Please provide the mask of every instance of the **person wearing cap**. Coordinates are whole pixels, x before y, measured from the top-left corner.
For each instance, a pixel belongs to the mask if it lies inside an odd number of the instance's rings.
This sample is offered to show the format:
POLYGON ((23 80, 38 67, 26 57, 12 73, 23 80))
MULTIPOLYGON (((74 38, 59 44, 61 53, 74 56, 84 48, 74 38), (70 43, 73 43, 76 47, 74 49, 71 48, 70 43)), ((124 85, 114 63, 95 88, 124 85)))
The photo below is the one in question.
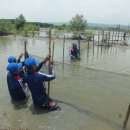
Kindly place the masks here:
POLYGON ((27 92, 27 88, 26 85, 25 87, 22 79, 19 75, 19 72, 22 66, 22 63, 15 63, 11 62, 13 63, 8 64, 7 69, 9 71, 7 75, 7 80, 8 88, 10 95, 12 99, 12 100, 19 101, 24 100, 26 98, 26 94, 25 93, 27 92))
POLYGON ((125 32, 124 31, 123 38, 125 41, 126 39, 127 33, 125 32))
MULTIPOLYGON (((47 75, 43 73, 37 72, 40 70, 41 66, 37 66, 38 60, 34 60, 36 59, 30 57, 25 60, 25 64, 27 68, 27 72, 25 72, 25 78, 28 84, 29 88, 31 92, 34 105, 35 108, 39 107, 46 108, 50 110, 54 110, 57 109, 58 105, 57 107, 56 101, 55 103, 47 94, 46 91, 46 87, 45 83, 46 81, 50 81, 54 79, 55 79, 55 74, 53 66, 54 62, 55 61, 50 61, 50 73, 51 74, 47 75)), ((42 62, 42 64, 47 62, 48 60, 48 58, 45 58, 42 62)))
POLYGON ((70 54, 71 60, 76 60, 77 59, 78 60, 79 59, 78 55, 79 53, 79 49, 77 49, 77 43, 75 41, 72 45, 72 49, 70 50, 70 54))
POLYGON ((8 59, 9 64, 10 63, 14 62, 15 63, 19 63, 21 58, 23 57, 23 53, 21 53, 18 58, 17 60, 16 57, 17 56, 9 56, 8 59))
MULTIPOLYGON (((17 60, 15 56, 12 56, 8 57, 8 62, 10 63, 14 62, 15 63, 22 63, 22 66, 19 72, 19 75, 23 80, 25 84, 26 82, 24 78, 24 72, 25 68, 24 65, 24 61, 21 62, 21 58, 23 57, 23 53, 21 53, 18 58, 17 60)), ((29 57, 28 52, 26 50, 25 57, 28 58, 29 57)))

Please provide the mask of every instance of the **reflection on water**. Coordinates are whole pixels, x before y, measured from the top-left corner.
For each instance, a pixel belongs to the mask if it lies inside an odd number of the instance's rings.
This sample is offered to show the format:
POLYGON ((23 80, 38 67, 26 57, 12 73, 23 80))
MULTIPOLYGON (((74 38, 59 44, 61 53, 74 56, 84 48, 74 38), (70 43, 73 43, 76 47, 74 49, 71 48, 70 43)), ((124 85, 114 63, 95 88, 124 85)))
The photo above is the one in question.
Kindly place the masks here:
MULTIPOLYGON (((27 93, 28 97, 25 101, 21 102, 17 102, 11 101, 8 91, 6 80, 6 76, 7 57, 11 55, 18 56, 24 49, 24 41, 27 40, 27 49, 30 54, 35 55, 40 59, 48 54, 48 39, 36 38, 31 38, 13 37, 0 37, 0 55, 1 53, 0 62, 0 75, 0 107, 1 105, 0 114, 0 129, 22 129, 57 130, 80 130, 78 129, 87 130, 98 130, 96 129, 105 130, 110 130, 121 129, 126 113, 127 108, 129 103, 129 95, 130 91, 129 86, 130 82, 129 78, 130 70, 130 64, 129 60, 130 54, 129 47, 114 46, 110 47, 102 46, 94 46, 94 56, 93 53, 93 47, 90 42, 89 48, 87 42, 81 43, 81 56, 82 60, 74 62, 70 61, 69 52, 72 42, 71 40, 66 41, 65 46, 65 55, 64 59, 65 63, 63 73, 62 70, 63 40, 54 40, 55 47, 54 60, 57 61, 54 66, 56 73, 56 79, 51 82, 51 97, 55 99, 61 107, 62 111, 55 111, 51 112, 46 110, 38 109, 34 109, 30 92, 27 93), (113 73, 105 72, 107 71, 115 72, 113 73), (123 73, 121 74, 115 74, 117 73, 123 73), (121 75, 126 74, 128 75, 121 75)), ((47 65, 42 70, 47 72, 47 65)), ((128 122, 128 128, 130 128, 130 124, 128 122)))

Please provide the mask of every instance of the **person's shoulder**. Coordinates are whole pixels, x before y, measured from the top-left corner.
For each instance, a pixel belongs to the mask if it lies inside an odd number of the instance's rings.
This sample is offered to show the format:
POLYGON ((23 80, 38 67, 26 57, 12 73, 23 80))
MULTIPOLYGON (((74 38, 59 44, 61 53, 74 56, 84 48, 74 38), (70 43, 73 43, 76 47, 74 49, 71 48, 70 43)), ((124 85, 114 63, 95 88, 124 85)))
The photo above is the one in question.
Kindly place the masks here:
POLYGON ((13 75, 9 72, 8 71, 7 76, 11 76, 13 75))

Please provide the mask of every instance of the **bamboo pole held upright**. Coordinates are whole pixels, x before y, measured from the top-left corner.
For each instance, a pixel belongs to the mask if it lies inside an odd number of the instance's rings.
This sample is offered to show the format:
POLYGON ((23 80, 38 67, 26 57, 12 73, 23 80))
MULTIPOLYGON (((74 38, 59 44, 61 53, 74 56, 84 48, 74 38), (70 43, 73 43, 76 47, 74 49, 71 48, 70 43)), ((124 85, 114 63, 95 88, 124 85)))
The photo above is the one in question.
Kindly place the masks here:
POLYGON ((52 61, 54 58, 54 43, 53 41, 52 52, 52 61))
POLYGON ((123 124, 123 128, 126 128, 127 123, 129 118, 130 112, 130 103, 129 105, 126 116, 125 120, 123 124))
MULTIPOLYGON (((51 55, 51 28, 49 31, 49 55, 51 55)), ((48 83, 48 95, 50 95, 50 80, 48 83)), ((50 75, 50 58, 49 60, 48 72, 50 75)))

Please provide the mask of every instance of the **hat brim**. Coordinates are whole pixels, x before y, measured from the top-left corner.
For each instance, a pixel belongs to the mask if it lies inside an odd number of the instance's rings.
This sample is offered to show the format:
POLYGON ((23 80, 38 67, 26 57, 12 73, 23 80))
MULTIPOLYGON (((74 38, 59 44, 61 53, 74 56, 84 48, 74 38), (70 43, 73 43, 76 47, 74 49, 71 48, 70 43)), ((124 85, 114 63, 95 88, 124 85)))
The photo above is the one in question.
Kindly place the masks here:
POLYGON ((40 62, 40 60, 35 59, 36 64, 39 64, 40 62))

